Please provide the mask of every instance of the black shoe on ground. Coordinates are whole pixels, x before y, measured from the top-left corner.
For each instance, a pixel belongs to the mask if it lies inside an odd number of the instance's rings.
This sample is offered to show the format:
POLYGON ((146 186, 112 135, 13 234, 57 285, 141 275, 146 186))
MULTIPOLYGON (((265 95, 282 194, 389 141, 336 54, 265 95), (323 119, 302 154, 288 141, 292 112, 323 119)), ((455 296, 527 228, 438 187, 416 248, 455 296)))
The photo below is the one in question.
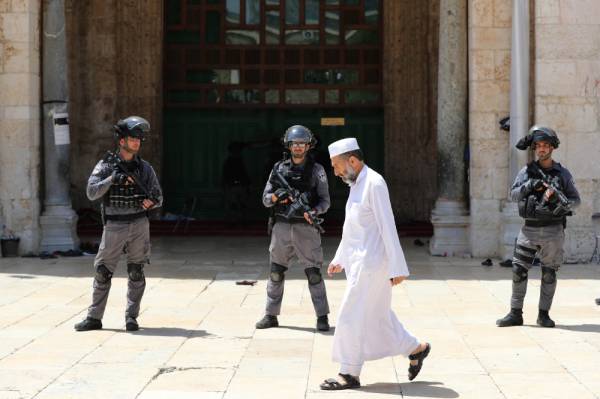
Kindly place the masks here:
POLYGON ((89 317, 87 317, 87 318, 80 322, 74 325, 74 329, 77 331, 84 331, 97 330, 102 329, 102 324, 101 320, 89 317))
POLYGON ((265 315, 261 320, 256 323, 256 328, 259 329, 264 329, 273 327, 277 327, 279 326, 277 316, 269 315, 265 315))
POLYGON ((499 327, 518 326, 523 325, 522 310, 513 308, 505 317, 496 321, 497 326, 499 327))
POLYGON ((328 320, 328 315, 318 316, 316 326, 317 330, 322 331, 329 331, 330 327, 328 320))
POLYGON ((139 330, 139 326, 137 321, 136 318, 130 317, 126 317, 126 323, 125 328, 126 326, 126 331, 137 331, 139 330))
POLYGON ((600 305, 600 298, 596 298, 595 301, 596 305, 600 305))
POLYGON ((540 310, 539 311, 537 320, 537 324, 542 327, 552 328, 555 327, 555 323, 549 316, 549 315, 548 311, 540 310))

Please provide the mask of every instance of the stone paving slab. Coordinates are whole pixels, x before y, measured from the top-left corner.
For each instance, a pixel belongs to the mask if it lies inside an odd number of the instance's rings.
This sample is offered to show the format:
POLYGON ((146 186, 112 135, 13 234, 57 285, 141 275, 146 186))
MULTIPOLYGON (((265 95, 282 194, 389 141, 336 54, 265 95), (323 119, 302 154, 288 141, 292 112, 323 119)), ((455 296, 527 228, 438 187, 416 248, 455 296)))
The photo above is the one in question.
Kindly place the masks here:
MULTIPOLYGON (((494 322, 508 311, 512 275, 508 268, 481 266, 481 259, 430 258, 424 247, 413 246, 411 238, 402 241, 413 276, 394 290, 393 306, 400 320, 413 334, 432 343, 433 351, 416 381, 407 381, 408 360, 399 356, 366 363, 361 376, 363 387, 356 391, 324 392, 318 388, 319 382, 336 374, 339 366, 331 361, 332 332, 315 332, 315 317, 303 270, 294 264, 287 274, 280 328, 256 331, 253 324, 263 315, 268 268, 267 237, 239 238, 176 237, 153 240, 152 263, 146 268, 147 286, 139 319, 142 329, 133 333, 124 331, 126 272, 123 264, 116 271, 102 331, 77 333, 72 326, 85 316, 92 292, 92 257, 48 259, 22 258, 0 258, 0 399, 31 398, 139 398, 216 399, 283 398, 287 399, 388 398, 395 396, 409 398, 600 398, 600 308, 592 302, 600 293, 600 265, 564 265, 560 272, 557 293, 551 314, 558 324, 553 330, 535 326, 540 274, 537 268, 532 269, 524 310, 525 327, 499 329, 494 322), (258 280, 255 286, 234 284, 238 280, 258 280)), ((326 281, 333 325, 346 286, 343 275, 326 281)), ((325 259, 331 259, 338 241, 334 238, 324 238, 325 259)))

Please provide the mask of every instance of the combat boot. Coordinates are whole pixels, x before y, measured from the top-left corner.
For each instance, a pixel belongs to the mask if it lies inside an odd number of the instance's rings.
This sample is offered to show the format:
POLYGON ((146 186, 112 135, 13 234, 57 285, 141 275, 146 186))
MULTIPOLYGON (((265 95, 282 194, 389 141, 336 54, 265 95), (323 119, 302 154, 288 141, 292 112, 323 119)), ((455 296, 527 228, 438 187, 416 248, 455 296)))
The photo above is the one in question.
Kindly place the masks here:
POLYGON ((139 326, 137 321, 136 318, 130 317, 131 316, 127 316, 126 319, 126 331, 135 331, 139 330, 139 326))
POLYGON ((538 313, 537 324, 542 327, 546 327, 550 328, 555 327, 555 323, 549 316, 549 312, 544 310, 540 309, 538 313))
POLYGON ((518 326, 523 325, 522 309, 511 308, 511 311, 503 318, 496 321, 497 327, 518 326))
POLYGON ((97 330, 102 329, 102 324, 101 320, 89 317, 87 317, 87 318, 80 322, 74 325, 74 329, 77 331, 84 331, 97 330))
POLYGON ((330 327, 328 320, 328 315, 318 316, 316 326, 317 330, 322 331, 329 331, 330 327))
POLYGON ((266 314, 261 320, 256 323, 256 328, 259 329, 264 329, 273 327, 277 327, 279 326, 277 316, 270 315, 266 314))

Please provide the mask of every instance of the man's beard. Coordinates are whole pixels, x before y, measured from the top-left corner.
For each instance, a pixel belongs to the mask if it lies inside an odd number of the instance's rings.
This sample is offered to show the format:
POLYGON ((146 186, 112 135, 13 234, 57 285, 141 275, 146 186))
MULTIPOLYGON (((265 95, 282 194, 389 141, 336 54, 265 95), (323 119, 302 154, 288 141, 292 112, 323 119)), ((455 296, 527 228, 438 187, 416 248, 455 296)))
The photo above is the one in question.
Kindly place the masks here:
POLYGON ((351 168, 350 164, 346 164, 346 169, 345 173, 341 178, 343 182, 350 186, 354 184, 357 178, 357 173, 351 168))
POLYGON ((547 154, 539 156, 538 155, 538 160, 541 161, 545 161, 551 158, 552 154, 553 153, 547 153, 547 154))
POLYGON ((299 154, 292 152, 292 157, 296 159, 302 159, 304 158, 306 153, 304 152, 303 152, 299 154))

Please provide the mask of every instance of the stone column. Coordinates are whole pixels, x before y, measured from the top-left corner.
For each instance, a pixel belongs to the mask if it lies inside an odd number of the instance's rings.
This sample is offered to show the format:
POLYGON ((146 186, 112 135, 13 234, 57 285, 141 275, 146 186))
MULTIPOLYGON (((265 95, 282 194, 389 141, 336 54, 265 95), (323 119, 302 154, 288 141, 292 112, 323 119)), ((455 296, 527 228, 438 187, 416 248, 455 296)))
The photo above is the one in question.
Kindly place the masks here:
POLYGON ((437 148, 438 154, 438 198, 431 216, 434 232, 430 245, 431 255, 450 256, 469 253, 469 217, 465 200, 465 152, 467 137, 468 89, 467 58, 467 0, 441 0, 440 8, 438 94, 437 148))
POLYGON ((77 215, 72 209, 69 193, 70 184, 69 173, 70 141, 68 107, 68 84, 65 25, 64 0, 44 0, 43 5, 43 94, 44 161, 45 185, 44 210, 40 220, 42 232, 41 251, 67 250, 78 248, 79 242, 76 231, 77 215))
POLYGON ((5 225, 20 237, 20 253, 38 252, 39 247, 40 233, 39 229, 40 201, 39 195, 40 173, 40 56, 39 33, 40 1, 0 1, 0 228, 5 225))
MULTIPOLYGON (((511 51, 511 75, 510 98, 510 129, 509 152, 509 190, 519 170, 528 162, 528 151, 522 151, 515 148, 516 143, 527 134, 529 127, 529 88, 530 54, 529 37, 530 30, 529 1, 519 1, 513 0, 513 9, 511 51)), ((502 211, 503 221, 503 237, 501 251, 502 259, 512 259, 515 241, 523 221, 518 214, 517 204, 508 199, 502 211)))

